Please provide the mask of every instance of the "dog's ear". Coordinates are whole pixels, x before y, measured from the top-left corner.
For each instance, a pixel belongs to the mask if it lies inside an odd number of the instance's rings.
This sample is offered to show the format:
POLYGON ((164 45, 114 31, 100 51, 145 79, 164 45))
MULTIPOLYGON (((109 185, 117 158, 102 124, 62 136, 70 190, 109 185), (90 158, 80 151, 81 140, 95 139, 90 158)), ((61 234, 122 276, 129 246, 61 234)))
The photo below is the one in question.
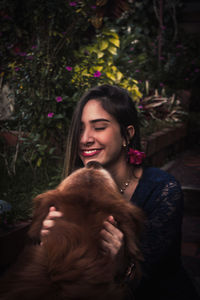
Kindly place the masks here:
POLYGON ((53 205, 52 200, 54 197, 54 191, 49 191, 47 192, 39 195, 34 199, 33 200, 33 217, 31 226, 28 233, 29 236, 34 242, 39 243, 40 241, 40 233, 42 226, 43 221, 47 215, 49 211, 50 206, 52 206, 53 205))

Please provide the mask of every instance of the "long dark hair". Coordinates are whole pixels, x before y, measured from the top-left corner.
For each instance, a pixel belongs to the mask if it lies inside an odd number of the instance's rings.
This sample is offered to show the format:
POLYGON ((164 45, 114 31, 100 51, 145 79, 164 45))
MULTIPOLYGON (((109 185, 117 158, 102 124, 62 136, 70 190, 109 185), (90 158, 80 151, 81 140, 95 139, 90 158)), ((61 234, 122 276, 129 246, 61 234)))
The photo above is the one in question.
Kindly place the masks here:
POLYGON ((64 176, 67 176, 75 169, 83 166, 82 162, 78 155, 80 134, 82 112, 85 105, 89 100, 96 100, 100 101, 103 108, 106 111, 116 119, 120 126, 121 132, 122 137, 124 137, 129 145, 129 147, 139 150, 141 149, 140 138, 139 125, 137 111, 134 103, 128 92, 120 87, 114 85, 109 85, 105 84, 92 88, 85 93, 82 97, 78 103, 73 115, 70 128, 68 133, 66 154, 65 158, 64 171, 64 176), (127 128, 130 125, 134 125, 135 133, 132 139, 128 139, 128 135, 127 128))

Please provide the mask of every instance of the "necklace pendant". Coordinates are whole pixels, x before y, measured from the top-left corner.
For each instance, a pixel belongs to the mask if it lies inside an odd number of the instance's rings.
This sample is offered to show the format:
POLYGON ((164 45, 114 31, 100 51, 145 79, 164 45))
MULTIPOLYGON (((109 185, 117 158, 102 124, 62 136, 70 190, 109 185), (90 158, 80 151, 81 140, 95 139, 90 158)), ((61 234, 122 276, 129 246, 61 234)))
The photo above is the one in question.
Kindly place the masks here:
POLYGON ((120 193, 123 194, 126 189, 129 185, 130 181, 128 181, 124 183, 124 186, 119 188, 120 193))

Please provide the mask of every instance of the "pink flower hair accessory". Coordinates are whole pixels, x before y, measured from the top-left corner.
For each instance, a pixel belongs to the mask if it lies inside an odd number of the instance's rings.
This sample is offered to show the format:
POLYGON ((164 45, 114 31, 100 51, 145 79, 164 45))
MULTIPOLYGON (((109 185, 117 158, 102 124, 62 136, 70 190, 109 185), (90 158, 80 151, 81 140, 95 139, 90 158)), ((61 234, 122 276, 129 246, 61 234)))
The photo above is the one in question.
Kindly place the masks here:
POLYGON ((140 152, 139 150, 134 150, 133 148, 129 148, 128 155, 129 159, 129 163, 132 164, 139 165, 141 164, 143 160, 146 156, 144 152, 140 152))

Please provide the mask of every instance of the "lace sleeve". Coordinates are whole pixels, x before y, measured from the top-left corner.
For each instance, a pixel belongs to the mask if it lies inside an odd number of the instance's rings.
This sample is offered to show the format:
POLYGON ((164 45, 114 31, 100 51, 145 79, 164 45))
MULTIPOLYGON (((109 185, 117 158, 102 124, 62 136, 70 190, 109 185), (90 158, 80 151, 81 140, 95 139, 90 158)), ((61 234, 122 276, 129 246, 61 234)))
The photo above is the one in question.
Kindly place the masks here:
MULTIPOLYGON (((145 276, 149 277, 155 272, 162 268, 163 265, 167 265, 167 260, 171 265, 172 257, 180 251, 181 226, 182 218, 182 209, 183 203, 182 192, 180 186, 175 180, 171 180, 166 183, 159 183, 152 193, 148 202, 148 216, 146 225, 146 229, 143 238, 142 249, 144 257, 143 269, 145 276)), ((166 270, 162 270, 163 273, 166 270)))

